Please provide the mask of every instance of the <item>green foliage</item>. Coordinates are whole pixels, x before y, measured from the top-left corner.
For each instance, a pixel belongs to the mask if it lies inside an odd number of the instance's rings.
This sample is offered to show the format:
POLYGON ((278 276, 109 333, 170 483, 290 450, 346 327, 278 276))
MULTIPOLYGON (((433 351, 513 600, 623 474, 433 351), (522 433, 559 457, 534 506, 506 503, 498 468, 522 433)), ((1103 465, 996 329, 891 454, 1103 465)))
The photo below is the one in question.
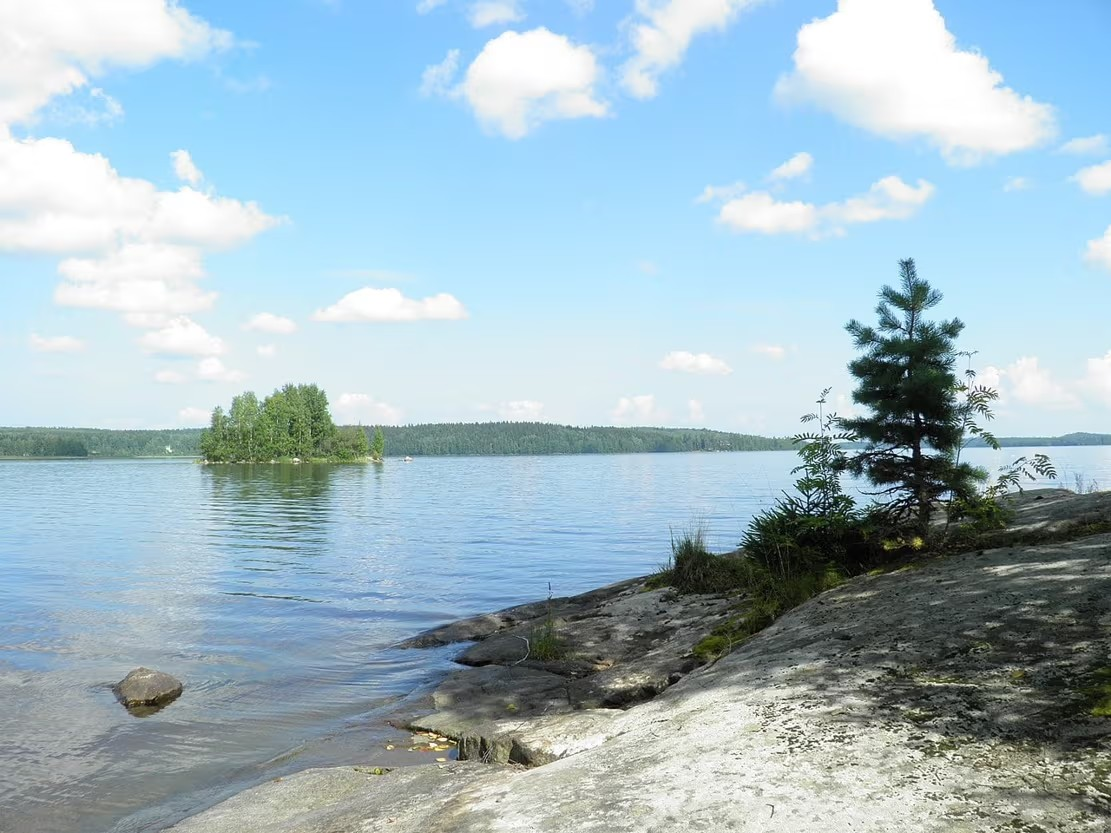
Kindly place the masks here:
POLYGON ((566 647, 563 640, 558 635, 551 605, 552 597, 552 588, 549 582, 546 615, 544 621, 530 632, 528 644, 528 658, 544 661, 553 661, 561 659, 566 655, 566 647))
POLYGON ((920 533, 925 534, 935 503, 946 495, 965 496, 974 494, 983 472, 959 462, 957 454, 965 438, 965 417, 975 417, 979 405, 959 401, 960 384, 953 369, 958 354, 954 343, 965 326, 957 319, 939 322, 926 321, 925 314, 942 300, 942 294, 917 276, 913 259, 900 261, 901 287, 882 287, 875 328, 854 320, 845 325, 861 355, 848 366, 858 383, 852 399, 869 410, 870 414, 844 421, 845 428, 865 440, 865 448, 847 462, 849 470, 868 479, 891 512, 909 519, 920 533))
POLYGON ((843 493, 840 476, 849 464, 842 445, 857 439, 852 432, 844 429, 844 422, 834 413, 826 414, 824 408, 829 392, 827 387, 817 401, 819 411, 803 416, 802 423, 817 423, 818 430, 794 436, 801 462, 791 472, 802 475, 796 480, 794 493, 785 492, 777 504, 754 517, 740 544, 746 556, 758 563, 780 582, 789 582, 803 576, 820 572, 830 563, 842 570, 855 571, 867 558, 867 546, 880 517, 875 512, 860 512, 851 497, 843 493))
POLYGON ((672 556, 670 569, 667 574, 668 583, 682 593, 726 593, 745 588, 748 584, 751 566, 745 559, 730 555, 721 556, 712 554, 706 549, 703 529, 697 527, 677 537, 672 532, 671 543, 672 556))
POLYGON ((384 433, 382 427, 376 427, 373 440, 370 445, 370 454, 374 460, 379 461, 384 459, 386 446, 384 433))
POLYGON ((0 428, 0 457, 172 457, 197 455, 200 431, 196 429, 154 430, 120 430, 65 428, 0 428))
POLYGON ((341 460, 366 459, 368 448, 366 433, 361 429, 355 428, 339 431, 332 421, 325 392, 316 385, 299 385, 287 384, 267 397, 260 405, 254 392, 246 392, 233 398, 231 409, 226 413, 218 405, 213 411, 209 428, 202 433, 200 444, 201 455, 209 462, 254 462, 294 458, 305 460, 318 459, 341 460))
POLYGON ((642 453, 660 452, 781 450, 793 447, 790 440, 696 429, 605 427, 582 427, 523 422, 499 422, 495 423, 459 423, 383 427, 384 439, 392 456, 459 456, 642 453))

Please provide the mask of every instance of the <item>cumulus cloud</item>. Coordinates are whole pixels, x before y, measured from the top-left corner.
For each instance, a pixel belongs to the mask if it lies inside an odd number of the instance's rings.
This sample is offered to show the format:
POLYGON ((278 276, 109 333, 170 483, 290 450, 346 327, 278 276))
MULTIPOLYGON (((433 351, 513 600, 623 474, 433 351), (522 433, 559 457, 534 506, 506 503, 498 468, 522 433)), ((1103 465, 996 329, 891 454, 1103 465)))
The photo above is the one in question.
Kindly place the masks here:
POLYGON ((806 152, 800 152, 795 154, 788 160, 776 168, 770 173, 769 178, 774 181, 781 181, 801 177, 809 173, 813 165, 813 156, 806 152))
POLYGON ((211 417, 211 413, 201 408, 189 406, 181 409, 178 413, 178 419, 180 423, 195 426, 209 425, 211 417))
POLYGON ((196 374, 198 379, 205 381, 220 382, 239 382, 246 378, 246 374, 241 371, 231 369, 225 366, 222 360, 214 356, 210 356, 201 360, 198 364, 196 374))
POLYGON ((200 356, 215 356, 223 353, 226 349, 223 340, 208 333, 200 324, 185 316, 173 318, 165 327, 145 333, 137 342, 147 352, 165 355, 200 356))
POLYGON ((681 63, 693 39, 706 32, 724 30, 743 10, 759 4, 762 0, 637 0, 635 14, 628 27, 634 55, 622 66, 621 83, 628 93, 639 99, 648 99, 657 96, 659 77, 681 63))
POLYGON ((171 152, 171 158, 175 174, 180 180, 193 186, 197 186, 203 179, 203 175, 192 159, 190 153, 186 150, 181 149, 171 152))
POLYGON ((1109 226, 1102 237, 1087 242, 1086 260, 1091 263, 1111 271, 1111 226, 1109 226))
POLYGON ((688 422, 695 424, 701 424, 705 422, 705 414, 703 405, 699 400, 691 399, 687 402, 688 408, 688 422))
POLYGON ((760 344, 753 347, 753 352, 763 355, 774 360, 780 360, 784 358, 786 354, 786 350, 784 347, 777 345, 760 344))
POLYGON ((1101 357, 1088 359, 1086 365, 1086 374, 1083 381, 1083 386, 1091 393, 1102 399, 1106 404, 1111 405, 1111 351, 1101 357))
POLYGON ((1111 193, 1111 160, 1097 165, 1086 167, 1078 171, 1070 180, 1077 182, 1082 190, 1091 195, 1099 196, 1111 193))
POLYGON ((1066 142, 1058 149, 1060 153, 1076 155, 1100 155, 1106 152, 1108 148, 1108 142, 1106 134, 1097 134, 1092 136, 1075 138, 1066 142))
POLYGON ((273 334, 291 334, 297 330, 297 324, 291 319, 266 312, 259 312, 242 325, 242 329, 249 331, 255 331, 273 334))
POLYGON ((666 418, 666 414, 657 408, 654 395, 638 395, 630 397, 621 397, 612 413, 612 420, 617 423, 645 425, 654 422, 661 422, 666 418))
POLYGON ((179 384, 183 383, 188 379, 185 375, 177 371, 169 369, 164 369, 157 371, 154 375, 154 380, 161 384, 179 384))
POLYGON ((659 363, 659 367, 663 369, 702 375, 727 375, 732 373, 732 368, 723 360, 706 353, 695 354, 687 351, 672 351, 664 356, 659 363))
POLYGON ((78 152, 69 142, 58 139, 18 139, 0 131, 0 246, 0 251, 67 255, 57 269, 64 280, 55 290, 55 301, 61 305, 105 309, 123 313, 177 315, 197 312, 212 307, 216 295, 197 286, 204 275, 204 252, 241 244, 282 221, 263 212, 257 205, 201 192, 186 186, 175 192, 158 191, 150 182, 121 176, 103 156, 78 152))
POLYGON ((44 337, 37 334, 32 334, 28 341, 30 349, 36 352, 61 353, 70 353, 84 351, 85 343, 77 338, 65 335, 50 337, 44 337))
POLYGON ((807 233, 814 237, 843 234, 846 226, 888 220, 901 220, 910 218, 931 198, 935 190, 933 185, 921 179, 913 187, 896 176, 888 176, 874 183, 866 193, 842 201, 819 205, 801 201, 780 201, 767 192, 753 192, 727 202, 719 210, 718 221, 735 232, 768 234, 807 233))
POLYGON ((368 394, 358 393, 343 393, 332 404, 332 409, 336 416, 338 422, 346 424, 381 424, 396 425, 401 423, 404 414, 399 408, 376 400, 368 394))
POLYGON ((516 400, 500 403, 497 408, 498 416, 503 420, 517 422, 533 422, 538 421, 543 417, 544 403, 534 400, 516 400))
POLYGON ((101 0, 95 3, 66 0, 6 0, 0 6, 0 118, 0 124, 28 123, 49 100, 72 93, 89 85, 90 79, 115 68, 141 69, 163 59, 192 59, 231 46, 233 37, 192 15, 173 0, 101 0))
POLYGON ((1038 358, 1030 356, 1021 358, 1004 369, 997 371, 1001 381, 1005 380, 1008 395, 1024 404, 1059 410, 1074 409, 1080 405, 1080 400, 1067 386, 1055 380, 1049 372, 1040 366, 1038 358))
POLYGON ((481 28, 515 22, 522 20, 525 16, 520 6, 519 0, 480 0, 471 4, 468 14, 469 21, 474 28, 481 28))
POLYGON ((545 121, 606 116, 608 106, 597 97, 595 88, 601 73, 596 57, 590 47, 574 45, 567 37, 553 33, 544 27, 521 33, 508 31, 489 41, 468 68, 461 84, 451 92, 466 101, 479 121, 488 129, 511 139, 521 139, 545 121))
POLYGON ((776 88, 781 100, 812 103, 853 125, 894 140, 922 138, 935 145, 952 164, 972 164, 990 156, 1007 154, 1039 146, 1055 137, 1056 123, 1053 108, 1005 86, 1003 76, 978 52, 960 50, 932 0, 839 0, 837 12, 803 26, 798 33, 793 72, 780 79, 776 88))
POLYGON ((390 322, 428 320, 455 320, 468 318, 468 314, 463 304, 450 294, 442 293, 419 300, 406 298, 399 289, 365 287, 345 295, 335 304, 317 311, 312 315, 313 320, 329 322, 390 322))

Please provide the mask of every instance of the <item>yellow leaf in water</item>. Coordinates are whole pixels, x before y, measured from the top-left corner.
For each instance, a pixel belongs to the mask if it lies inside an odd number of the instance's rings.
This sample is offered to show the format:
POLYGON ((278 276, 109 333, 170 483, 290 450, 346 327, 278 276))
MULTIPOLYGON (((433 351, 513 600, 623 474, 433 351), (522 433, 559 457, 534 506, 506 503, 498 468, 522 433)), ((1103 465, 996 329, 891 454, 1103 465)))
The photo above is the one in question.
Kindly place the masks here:
POLYGON ((387 744, 385 747, 386 750, 392 750, 396 747, 392 744, 387 744))
POLYGON ((435 760, 439 763, 444 763, 449 759, 442 757, 440 757, 435 760))

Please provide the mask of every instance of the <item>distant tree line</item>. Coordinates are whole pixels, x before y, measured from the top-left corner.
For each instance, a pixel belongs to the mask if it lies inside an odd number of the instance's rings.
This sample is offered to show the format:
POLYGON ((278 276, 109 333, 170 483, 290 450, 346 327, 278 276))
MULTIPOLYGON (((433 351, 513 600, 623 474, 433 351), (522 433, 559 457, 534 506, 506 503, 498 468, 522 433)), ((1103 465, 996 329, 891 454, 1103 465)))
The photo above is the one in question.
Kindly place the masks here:
MULTIPOLYGON (((790 440, 697 429, 631 428, 581 428, 533 423, 460 423, 383 427, 383 448, 392 456, 415 456, 546 455, 550 454, 776 450, 792 448, 790 440)), ((199 457, 202 429, 140 430, 13 427, 0 429, 0 457, 199 457)), ((1078 432, 1056 437, 998 437, 999 444, 1004 447, 1080 446, 1111 445, 1111 434, 1078 432)), ((363 429, 371 439, 378 429, 369 427, 363 429)), ((984 442, 973 439, 969 446, 984 446, 984 442)), ((372 439, 371 457, 375 452, 372 439)))
POLYGON ((260 402, 254 392, 245 392, 233 398, 230 410, 226 412, 218 405, 212 412, 210 426, 200 437, 200 452, 207 462, 253 462, 288 459, 345 461, 367 458, 370 452, 368 437, 361 427, 337 428, 330 415, 326 393, 316 385, 299 385, 287 384, 260 402))
POLYGON ((11 428, 0 428, 0 457, 141 457, 154 456, 193 457, 199 454, 200 429, 138 430, 15 427, 11 428))
POLYGON ((792 449, 791 440, 699 429, 602 427, 576 427, 533 422, 496 422, 492 423, 446 423, 383 428, 390 454, 394 456, 448 456, 591 454, 710 451, 748 451, 792 449))

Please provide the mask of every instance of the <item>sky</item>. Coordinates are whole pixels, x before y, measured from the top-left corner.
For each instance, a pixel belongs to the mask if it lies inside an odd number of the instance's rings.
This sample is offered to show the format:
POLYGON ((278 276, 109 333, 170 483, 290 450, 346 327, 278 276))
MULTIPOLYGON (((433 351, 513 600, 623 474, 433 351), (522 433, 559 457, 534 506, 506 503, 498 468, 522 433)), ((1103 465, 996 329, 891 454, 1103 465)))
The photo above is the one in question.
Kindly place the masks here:
POLYGON ((852 414, 848 320, 873 321, 878 290, 898 280, 898 261, 909 257, 945 300, 933 312, 967 325, 958 345, 1000 396, 993 430, 1003 436, 1111 430, 1111 111, 1107 106, 1111 2, 1085 0, 474 0, 0 0, 0 424, 134 428, 202 426, 213 407, 248 389, 263 395, 288 382, 314 382, 326 389, 337 421, 379 424, 510 419, 582 424, 695 426, 760 434, 790 434, 824 388, 839 413, 852 414))

